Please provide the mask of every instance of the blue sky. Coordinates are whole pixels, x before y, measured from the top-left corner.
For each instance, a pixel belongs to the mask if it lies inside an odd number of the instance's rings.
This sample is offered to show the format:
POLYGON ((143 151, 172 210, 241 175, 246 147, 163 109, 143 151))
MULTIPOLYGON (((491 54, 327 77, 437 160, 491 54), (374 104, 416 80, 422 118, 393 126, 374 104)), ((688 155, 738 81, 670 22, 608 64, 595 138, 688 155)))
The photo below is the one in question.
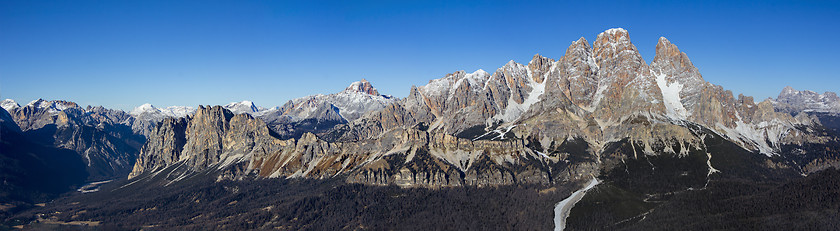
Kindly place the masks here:
POLYGON ((817 91, 840 91, 840 48, 837 44, 840 25, 840 6, 834 1, 774 1, 752 2, 720 1, 621 1, 617 2, 559 1, 534 2, 506 1, 206 1, 18 1, 0 1, 0 98, 11 98, 23 104, 38 98, 71 100, 83 105, 97 105, 126 110, 147 102, 157 106, 182 105, 214 105, 246 100, 268 107, 281 105, 290 99, 312 94, 337 92, 358 79, 367 78, 383 93, 401 97, 407 95, 411 85, 421 85, 455 71, 483 69, 492 72, 510 60, 526 63, 537 53, 555 59, 560 58, 572 41, 584 37, 591 42, 601 31, 616 27, 625 28, 647 62, 652 60, 657 39, 664 36, 686 53, 708 81, 733 91, 761 99, 776 96, 784 86, 817 91))

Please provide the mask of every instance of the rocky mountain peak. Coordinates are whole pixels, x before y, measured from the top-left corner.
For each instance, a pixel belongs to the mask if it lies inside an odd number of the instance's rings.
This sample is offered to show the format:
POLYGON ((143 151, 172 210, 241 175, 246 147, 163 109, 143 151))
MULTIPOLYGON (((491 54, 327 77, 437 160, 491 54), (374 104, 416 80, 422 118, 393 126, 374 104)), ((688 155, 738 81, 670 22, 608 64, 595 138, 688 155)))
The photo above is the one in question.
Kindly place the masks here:
POLYGON ((680 84, 685 87, 686 94, 695 94, 699 92, 701 87, 706 84, 698 70, 692 63, 686 54, 680 51, 677 46, 664 37, 661 36, 656 46, 656 54, 650 66, 653 73, 657 78, 662 78, 665 82, 660 83, 668 86, 672 83, 680 84))
POLYGON ((533 80, 538 83, 542 83, 545 79, 545 73, 549 72, 552 64, 555 63, 555 60, 536 54, 528 64, 528 68, 532 71, 533 75, 532 76, 533 80))
POLYGON ((571 56, 580 57, 584 54, 586 54, 586 56, 591 56, 587 54, 592 52, 591 51, 591 47, 587 40, 583 37, 581 37, 581 38, 577 40, 572 42, 570 46, 568 47, 564 56, 571 56))
POLYGON ((508 68, 513 67, 519 65, 521 65, 513 60, 511 60, 509 61, 505 64, 503 68, 508 68))
POLYGON ((681 52, 677 46, 671 43, 668 39, 661 36, 656 46, 656 54, 653 61, 650 65, 654 65, 654 63, 661 64, 667 64, 671 65, 670 69, 671 68, 681 72, 689 71, 698 73, 696 77, 700 77, 699 73, 693 65, 685 53, 681 52), (666 61, 663 59, 669 59, 666 61))
POLYGON ((571 44, 566 50, 564 55, 557 64, 556 69, 557 74, 550 75, 549 78, 556 79, 548 81, 561 83, 559 85, 549 84, 546 91, 556 95, 563 95, 570 99, 574 104, 590 112, 594 110, 590 105, 596 97, 595 94, 599 86, 599 81, 597 75, 599 68, 594 59, 591 46, 583 36, 576 41, 571 42, 571 44))
POLYGON ((583 64, 587 65, 589 67, 583 67, 594 72, 597 71, 598 67, 594 61, 592 52, 592 48, 588 42, 584 37, 582 37, 576 41, 573 41, 571 45, 567 48, 563 57, 565 60, 567 66, 579 66, 583 64))
POLYGON ((779 96, 777 97, 782 98, 794 95, 798 93, 799 93, 799 91, 790 86, 786 86, 779 95, 779 96))
POLYGON ((668 39, 664 37, 660 37, 656 46, 656 53, 657 55, 670 56, 676 56, 680 55, 680 52, 676 45, 672 44, 668 39))
POLYGON ((230 120, 231 117, 233 117, 233 113, 221 106, 199 106, 199 109, 197 110, 191 120, 219 120, 223 118, 226 121, 230 120))
POLYGON ((627 31, 620 28, 613 28, 599 34, 593 45, 593 54, 598 65, 603 68, 608 66, 627 67, 643 65, 644 63, 636 47, 632 44, 627 31))
POLYGON ((600 45, 615 44, 624 44, 630 42, 629 33, 625 30, 621 28, 614 28, 606 30, 598 35, 595 42, 596 46, 600 45))
POLYGON ((41 104, 45 102, 46 102, 46 101, 40 98, 39 99, 31 101, 26 105, 24 106, 36 106, 41 104))
POLYGON ((45 110, 51 114, 55 114, 62 111, 72 108, 75 108, 81 110, 83 109, 76 104, 77 103, 61 100, 55 100, 49 101, 41 99, 36 100, 32 101, 23 107, 32 108, 31 111, 36 109, 41 110, 45 110))
POLYGON ((363 78, 361 81, 354 82, 343 91, 343 92, 352 93, 365 93, 371 95, 378 96, 380 95, 378 91, 374 88, 370 82, 363 78))
POLYGON ((590 49, 590 45, 588 41, 585 37, 581 37, 577 40, 572 42, 572 44, 570 47, 570 48, 577 47, 584 48, 584 47, 588 49, 589 47, 590 49))

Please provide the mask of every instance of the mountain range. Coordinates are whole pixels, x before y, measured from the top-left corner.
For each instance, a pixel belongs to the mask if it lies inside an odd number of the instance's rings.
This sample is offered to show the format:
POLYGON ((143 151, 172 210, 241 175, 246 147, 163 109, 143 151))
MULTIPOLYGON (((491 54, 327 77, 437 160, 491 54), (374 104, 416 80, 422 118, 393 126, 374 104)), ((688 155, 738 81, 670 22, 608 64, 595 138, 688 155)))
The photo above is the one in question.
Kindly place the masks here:
POLYGON ((822 94, 807 90, 803 91, 799 91, 789 86, 783 89, 778 98, 772 101, 780 111, 792 113, 805 112, 817 112, 840 113, 840 99, 835 92, 826 92, 822 94))
MULTIPOLYGON (((543 221, 558 227, 585 229, 640 229, 669 220, 662 213, 690 214, 678 205, 708 194, 745 198, 742 206, 753 206, 756 201, 774 198, 720 191, 733 183, 752 189, 785 190, 785 184, 805 184, 815 177, 833 179, 833 169, 840 167, 840 139, 838 127, 840 100, 834 92, 818 93, 785 88, 777 98, 758 101, 706 81, 684 52, 664 37, 658 40, 652 63, 646 63, 624 29, 616 28, 601 32, 591 44, 583 37, 571 43, 563 56, 556 60, 536 54, 527 65, 510 61, 494 71, 455 72, 421 86, 412 86, 404 99, 381 94, 366 80, 355 82, 339 93, 301 97, 274 108, 257 107, 252 101, 235 102, 223 106, 173 107, 158 108, 146 103, 129 112, 89 106, 85 109, 71 102, 36 100, 22 107, 12 100, 2 101, 3 146, 9 150, 38 149, 70 150, 84 171, 74 170, 85 177, 63 180, 62 185, 79 185, 83 182, 118 179, 123 183, 111 193, 133 184, 143 190, 161 190, 207 179, 219 185, 294 180, 317 180, 339 185, 316 194, 330 195, 331 190, 353 184, 362 187, 399 187, 411 196, 418 189, 441 190, 497 190, 501 187, 534 187, 556 204, 567 197, 576 199, 557 208, 567 216, 543 221), (11 142, 7 136, 27 142, 11 142)), ((23 172, 51 165, 3 152, 4 157, 31 169, 4 169, 2 173, 25 179, 23 172)), ((253 228, 259 229, 282 224, 287 230, 308 227, 290 218, 274 217, 253 228)), ((40 190, 24 183, 6 184, 22 195, 40 190)), ((725 228, 712 221, 708 224, 685 223, 689 229, 725 228)), ((736 216, 715 221, 754 224, 749 219, 736 216)), ((17 206, 44 198, 18 196, 17 206)), ((85 217, 77 207, 70 206, 75 215, 85 217)), ((833 185, 828 195, 840 195, 833 185)), ((837 211, 819 214, 837 217, 837 211)), ((363 227, 367 220, 352 220, 363 227)), ((104 215, 89 219, 114 219, 104 215)), ((757 216, 779 215, 775 211, 757 216)))

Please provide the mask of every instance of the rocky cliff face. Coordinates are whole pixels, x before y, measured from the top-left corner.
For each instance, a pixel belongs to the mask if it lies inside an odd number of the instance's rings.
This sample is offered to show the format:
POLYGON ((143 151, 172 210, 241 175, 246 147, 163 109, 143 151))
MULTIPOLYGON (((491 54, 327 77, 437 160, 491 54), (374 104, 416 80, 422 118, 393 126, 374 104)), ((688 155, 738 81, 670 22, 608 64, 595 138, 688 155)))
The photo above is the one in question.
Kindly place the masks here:
POLYGON ((153 170, 157 166, 168 166, 180 161, 180 155, 186 142, 186 126, 187 122, 185 118, 167 118, 160 123, 150 132, 138 158, 134 165, 130 174, 129 178, 135 177, 137 173, 153 170))
POLYGON ((526 142, 519 140, 496 141, 484 140, 473 141, 441 133, 435 133, 409 128, 391 130, 379 139, 354 142, 327 142, 310 133, 306 133, 298 139, 281 140, 271 135, 266 125, 261 121, 245 114, 235 115, 221 107, 200 107, 194 117, 185 119, 166 119, 155 131, 142 150, 131 177, 136 177, 145 172, 152 172, 171 166, 197 171, 208 169, 236 169, 220 176, 237 178, 249 173, 265 177, 301 177, 326 178, 347 174, 349 182, 380 184, 420 185, 424 186, 491 185, 522 183, 549 184, 555 181, 591 174, 595 171, 594 163, 576 163, 574 172, 563 171, 570 164, 547 161, 526 146, 526 142))
MULTIPOLYGON (((692 167, 688 174, 701 183, 718 170, 711 164, 716 155, 730 156, 734 153, 750 153, 748 159, 761 159, 758 168, 793 169, 805 174, 821 167, 808 167, 806 162, 825 167, 835 163, 836 150, 821 151, 817 147, 833 147, 837 138, 814 127, 813 119, 777 112, 771 101, 755 103, 752 98, 740 95, 736 99, 731 92, 705 81, 686 55, 664 37, 659 39, 653 61, 648 66, 631 42, 627 30, 611 29, 598 35, 592 46, 583 38, 572 43, 563 57, 555 60, 537 55, 526 65, 511 61, 491 74, 482 70, 471 73, 459 71, 431 81, 426 86, 412 86, 408 97, 398 100, 376 98, 378 93, 365 81, 355 83, 341 93, 327 96, 319 95, 294 100, 282 107, 274 117, 260 117, 280 135, 274 135, 255 118, 234 116, 221 107, 201 108, 192 119, 161 127, 144 147, 132 176, 173 166, 184 165, 197 172, 207 168, 226 169, 220 176, 235 178, 250 174, 265 177, 301 177, 324 178, 343 176, 349 182, 433 187, 467 185, 548 184, 588 179, 602 172, 652 158, 665 162, 676 161, 692 167), (312 130, 299 130, 296 136, 283 135, 289 131, 276 128, 298 129, 303 117, 311 119, 312 130), (341 100, 345 95, 354 99, 377 99, 355 101, 341 100), (243 126, 231 126, 238 117, 243 126), (334 123, 318 129, 326 120, 334 123), (718 148, 724 144, 733 144, 727 149, 718 148)), ((725 167, 725 171, 738 172, 736 168, 725 167)))
POLYGON ((222 167, 249 160, 256 154, 274 150, 276 138, 270 134, 267 126, 260 120, 254 118, 248 114, 234 114, 221 106, 209 107, 200 106, 193 117, 176 119, 172 118, 165 119, 155 130, 143 147, 136 163, 129 177, 133 177, 142 172, 158 170, 164 167, 178 163, 189 169, 196 170, 202 170, 211 166, 222 167))

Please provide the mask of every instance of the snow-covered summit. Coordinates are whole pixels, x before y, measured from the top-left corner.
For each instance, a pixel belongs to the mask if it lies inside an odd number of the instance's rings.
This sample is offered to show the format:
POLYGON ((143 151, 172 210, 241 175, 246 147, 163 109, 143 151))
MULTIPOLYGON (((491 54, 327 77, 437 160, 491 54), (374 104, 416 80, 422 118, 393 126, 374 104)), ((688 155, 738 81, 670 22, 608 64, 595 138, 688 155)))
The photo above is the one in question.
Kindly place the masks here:
POLYGON ((20 107, 20 105, 15 101, 11 99, 6 99, 1 102, 0 103, 0 107, 4 108, 6 111, 10 111, 20 107))
POLYGON ((59 100, 55 100, 49 101, 41 99, 37 99, 32 101, 23 107, 30 107, 48 111, 49 113, 54 114, 66 110, 70 108, 81 108, 75 103, 67 101, 59 100))
POLYGON ((801 92, 798 91, 790 86, 786 86, 782 91, 779 96, 780 98, 792 96, 797 94, 801 92))
POLYGON ((223 106, 225 108, 231 111, 236 114, 249 113, 247 114, 257 115, 262 114, 271 109, 256 106, 252 101, 245 100, 240 102, 232 102, 223 106))
POLYGON ((135 116, 144 113, 149 113, 158 112, 159 110, 152 105, 148 103, 145 103, 135 108, 131 111, 128 113, 135 116))
POLYGON ((171 106, 164 108, 158 108, 148 103, 139 106, 130 111, 129 114, 143 120, 154 121, 158 121, 162 120, 167 117, 173 117, 178 118, 185 117, 194 113, 197 110, 193 107, 183 106, 171 106))

